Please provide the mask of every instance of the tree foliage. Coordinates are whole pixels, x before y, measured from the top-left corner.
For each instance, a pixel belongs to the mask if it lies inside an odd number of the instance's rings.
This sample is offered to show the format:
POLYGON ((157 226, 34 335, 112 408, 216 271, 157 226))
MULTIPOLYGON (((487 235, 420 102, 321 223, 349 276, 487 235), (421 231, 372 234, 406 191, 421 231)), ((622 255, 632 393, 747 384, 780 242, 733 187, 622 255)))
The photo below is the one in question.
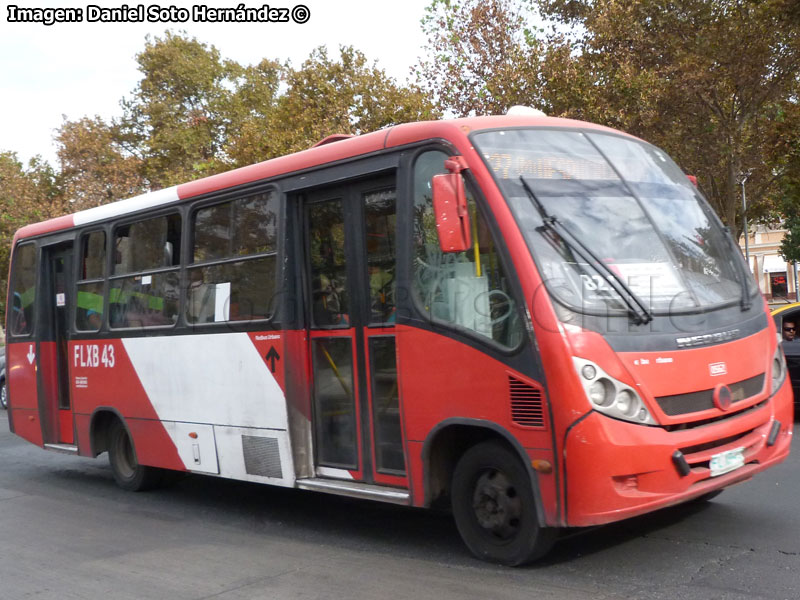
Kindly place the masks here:
POLYGON ((147 188, 142 173, 142 159, 123 150, 118 126, 108 125, 99 117, 64 122, 55 137, 60 168, 60 185, 62 193, 75 211, 97 206, 142 193, 147 188))
POLYGON ((531 10, 530 0, 519 2, 512 0, 471 0, 460 2, 456 0, 433 0, 422 21, 423 31, 428 35, 427 57, 421 61, 416 70, 417 79, 423 89, 433 97, 438 109, 462 116, 481 114, 503 114, 509 106, 516 104, 540 105, 542 85, 539 62, 544 47, 525 12, 531 10))
POLYGON ((400 86, 374 64, 370 65, 365 55, 352 47, 341 47, 337 61, 332 59, 323 46, 314 50, 306 61, 296 70, 289 64, 284 66, 281 73, 286 90, 272 99, 270 109, 264 115, 248 118, 243 121, 238 137, 232 139, 228 149, 237 164, 247 164, 305 149, 333 133, 356 135, 405 122, 434 118, 438 115, 421 90, 414 86, 400 86))
POLYGON ((218 50, 193 38, 167 32, 164 38, 147 38, 145 48, 136 58, 143 76, 131 97, 123 100, 124 116, 120 123, 120 132, 130 151, 142 160, 142 173, 152 188, 157 189, 226 170, 231 166, 223 151, 232 117, 232 90, 244 70, 235 62, 222 59, 218 50))

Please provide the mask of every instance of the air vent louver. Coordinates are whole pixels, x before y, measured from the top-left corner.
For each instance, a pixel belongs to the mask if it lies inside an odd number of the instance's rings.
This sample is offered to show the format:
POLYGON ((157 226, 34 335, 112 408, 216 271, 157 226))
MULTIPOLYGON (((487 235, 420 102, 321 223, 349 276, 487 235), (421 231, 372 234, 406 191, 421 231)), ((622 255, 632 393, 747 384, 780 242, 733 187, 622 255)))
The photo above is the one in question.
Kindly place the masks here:
POLYGON ((545 424, 544 414, 543 389, 530 385, 513 377, 509 376, 509 383, 511 404, 512 420, 515 424, 526 427, 540 428, 544 428, 545 424))
POLYGON ((246 474, 272 478, 282 478, 282 470, 280 458, 279 443, 276 438, 271 438, 245 435, 241 435, 246 474))

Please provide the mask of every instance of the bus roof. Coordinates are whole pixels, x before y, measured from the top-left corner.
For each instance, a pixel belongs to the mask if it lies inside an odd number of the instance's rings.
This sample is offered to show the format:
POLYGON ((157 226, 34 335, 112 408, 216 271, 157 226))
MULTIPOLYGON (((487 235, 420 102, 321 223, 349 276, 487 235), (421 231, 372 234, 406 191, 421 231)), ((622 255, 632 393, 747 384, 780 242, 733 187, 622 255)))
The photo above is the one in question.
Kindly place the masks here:
POLYGON ((435 138, 455 140, 477 130, 514 127, 541 127, 594 129, 617 132, 606 127, 582 121, 550 117, 505 115, 418 122, 398 125, 374 132, 320 145, 292 154, 275 158, 208 177, 148 193, 22 227, 15 235, 14 243, 21 239, 72 228, 147 209, 163 206, 202 195, 332 163, 383 150, 435 138))

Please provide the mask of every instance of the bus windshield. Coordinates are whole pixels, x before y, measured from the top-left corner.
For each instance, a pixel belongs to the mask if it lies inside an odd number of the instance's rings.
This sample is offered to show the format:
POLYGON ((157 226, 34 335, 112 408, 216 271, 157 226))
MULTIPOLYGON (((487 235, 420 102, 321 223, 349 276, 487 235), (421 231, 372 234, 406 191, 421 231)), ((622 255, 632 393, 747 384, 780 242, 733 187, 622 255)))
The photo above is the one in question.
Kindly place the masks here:
POLYGON ((474 140, 509 202, 552 296, 575 311, 591 313, 624 310, 629 303, 612 279, 620 281, 655 314, 697 311, 748 300, 752 290, 733 245, 705 202, 679 167, 661 150, 634 139, 598 132, 528 128, 491 131, 474 135, 474 140), (586 260, 567 239, 547 224, 548 218, 553 220, 604 264, 586 260))

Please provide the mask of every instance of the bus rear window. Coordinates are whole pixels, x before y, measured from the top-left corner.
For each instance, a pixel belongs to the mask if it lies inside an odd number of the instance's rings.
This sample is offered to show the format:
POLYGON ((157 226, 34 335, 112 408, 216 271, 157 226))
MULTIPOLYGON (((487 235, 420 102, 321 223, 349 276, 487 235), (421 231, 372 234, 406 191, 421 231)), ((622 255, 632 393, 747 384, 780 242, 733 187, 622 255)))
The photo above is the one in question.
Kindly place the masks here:
POLYGON ((36 285, 36 248, 32 243, 17 247, 13 259, 13 274, 10 288, 11 292, 10 296, 11 306, 8 311, 9 320, 8 325, 11 335, 16 336, 29 335, 33 328, 36 285))

